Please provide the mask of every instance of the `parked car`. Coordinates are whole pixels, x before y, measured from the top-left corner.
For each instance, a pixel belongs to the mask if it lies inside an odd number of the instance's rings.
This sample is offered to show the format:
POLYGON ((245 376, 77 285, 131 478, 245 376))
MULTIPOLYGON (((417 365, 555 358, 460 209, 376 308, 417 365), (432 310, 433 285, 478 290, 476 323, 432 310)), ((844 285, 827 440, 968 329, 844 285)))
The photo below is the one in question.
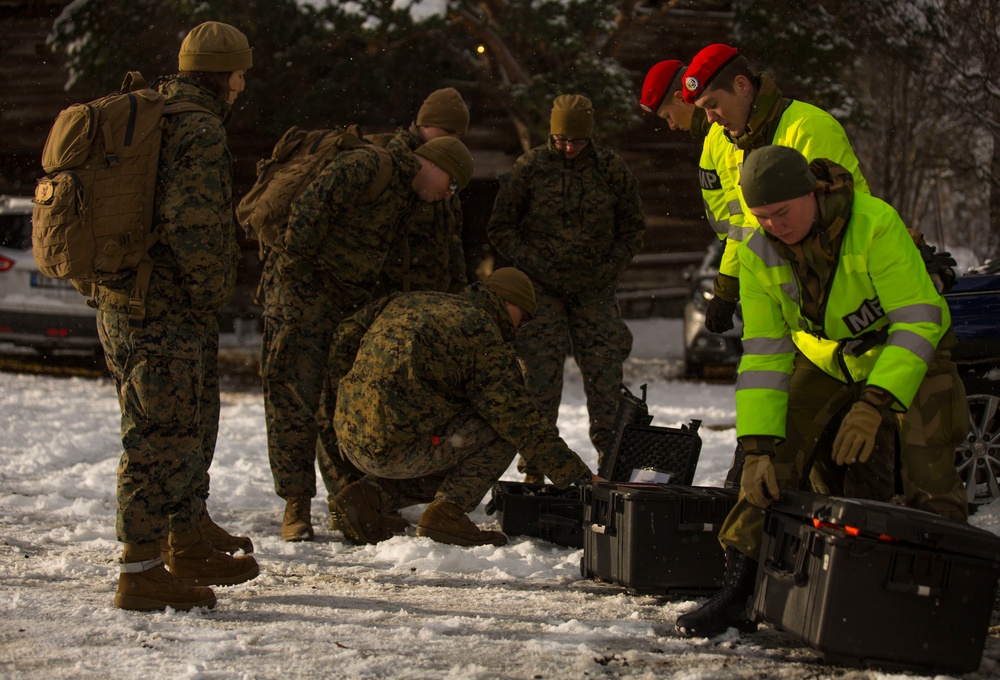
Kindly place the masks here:
POLYGON ((708 303, 714 295, 713 283, 718 273, 724 249, 723 241, 714 241, 708 248, 701 263, 686 272, 686 277, 690 285, 690 294, 683 311, 683 326, 686 372, 689 377, 702 377, 707 367, 721 367, 734 370, 738 364, 742 353, 741 337, 742 333, 742 318, 741 307, 737 307, 734 329, 720 335, 709 332, 705 326, 705 314, 708 303))
POLYGON ((60 350, 85 350, 96 354, 101 348, 96 327, 96 312, 86 304, 86 300, 68 281, 52 279, 43 275, 38 271, 31 253, 31 223, 32 205, 31 198, 0 195, 0 342, 31 348, 40 353, 50 353, 60 350))
POLYGON ((958 343, 952 355, 958 364, 969 402, 971 426, 967 441, 957 448, 956 465, 966 485, 971 507, 992 502, 1000 497, 1000 260, 988 264, 971 274, 960 277, 945 297, 948 302, 958 343))

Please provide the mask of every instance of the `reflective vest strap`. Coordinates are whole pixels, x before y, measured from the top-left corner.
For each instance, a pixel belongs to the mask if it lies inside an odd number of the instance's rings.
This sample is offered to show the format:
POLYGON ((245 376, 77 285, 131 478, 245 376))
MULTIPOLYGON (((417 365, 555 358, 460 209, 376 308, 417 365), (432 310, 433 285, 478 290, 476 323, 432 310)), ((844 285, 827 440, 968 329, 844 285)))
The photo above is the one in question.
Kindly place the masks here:
POLYGON ((894 324, 901 323, 931 323, 940 326, 942 325, 942 310, 939 305, 925 304, 914 304, 898 308, 889 312, 888 315, 890 322, 894 324))
POLYGON ((774 390, 787 393, 790 385, 791 375, 780 371, 764 370, 744 370, 739 373, 736 382, 736 391, 763 389, 774 390))
POLYGON ((786 336, 781 338, 769 338, 763 337, 744 339, 742 343, 744 354, 769 355, 792 353, 795 351, 795 346, 790 336, 786 336))
POLYGON ((889 337, 887 345, 908 350, 921 359, 925 364, 929 365, 933 359, 935 348, 927 339, 912 331, 901 329, 892 332, 889 337))

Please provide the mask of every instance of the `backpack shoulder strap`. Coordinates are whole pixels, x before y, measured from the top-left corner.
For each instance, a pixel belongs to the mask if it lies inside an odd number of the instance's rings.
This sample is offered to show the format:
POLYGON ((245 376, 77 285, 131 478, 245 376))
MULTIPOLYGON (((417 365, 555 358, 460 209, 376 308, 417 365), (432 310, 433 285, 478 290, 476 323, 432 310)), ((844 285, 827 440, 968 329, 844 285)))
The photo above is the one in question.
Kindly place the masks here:
POLYGON ((392 175, 393 161, 391 155, 386 149, 373 145, 370 148, 375 151, 378 159, 378 166, 375 177, 372 182, 362 195, 362 198, 365 203, 373 202, 385 191, 391 179, 392 175))
POLYGON ((218 117, 215 113, 204 107, 190 102, 169 102, 164 105, 163 115, 170 115, 193 112, 203 112, 218 117))

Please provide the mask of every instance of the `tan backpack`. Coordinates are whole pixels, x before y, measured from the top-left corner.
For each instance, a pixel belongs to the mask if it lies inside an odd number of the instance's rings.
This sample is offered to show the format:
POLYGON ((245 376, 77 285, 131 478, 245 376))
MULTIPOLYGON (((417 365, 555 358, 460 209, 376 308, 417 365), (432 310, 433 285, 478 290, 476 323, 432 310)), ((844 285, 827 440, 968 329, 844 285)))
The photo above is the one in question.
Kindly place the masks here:
POLYGON ((293 202, 334 156, 341 151, 363 147, 372 149, 378 153, 379 163, 375 179, 361 197, 360 203, 374 202, 387 187, 392 175, 392 158, 386 150, 371 144, 363 138, 357 124, 338 129, 305 130, 296 126, 287 130, 274 147, 271 157, 257 162, 257 181, 237 206, 236 217, 249 237, 259 241, 260 259, 264 259, 268 248, 280 248, 281 238, 290 215, 293 202))
POLYGON ((206 108, 190 103, 166 103, 162 94, 148 87, 139 72, 128 72, 120 90, 92 102, 70 106, 59 114, 49 132, 42 155, 42 167, 48 174, 37 181, 32 222, 32 253, 41 274, 55 279, 69 279, 81 293, 93 297, 95 284, 118 280, 134 269, 138 275, 130 299, 130 324, 141 328, 152 263, 147 250, 159 239, 152 226, 158 160, 165 115, 195 111, 210 113, 206 108))

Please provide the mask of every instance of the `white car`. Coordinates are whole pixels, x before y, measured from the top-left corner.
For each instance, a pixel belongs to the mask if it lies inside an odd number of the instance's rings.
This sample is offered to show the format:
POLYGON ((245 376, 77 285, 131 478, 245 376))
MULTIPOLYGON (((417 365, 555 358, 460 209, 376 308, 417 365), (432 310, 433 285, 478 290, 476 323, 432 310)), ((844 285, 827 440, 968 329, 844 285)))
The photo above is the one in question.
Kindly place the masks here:
POLYGON ((39 272, 31 254, 31 225, 32 205, 31 198, 0 195, 0 342, 31 348, 40 353, 46 354, 62 350, 85 350, 96 353, 101 350, 96 325, 96 311, 86 304, 87 300, 67 281, 48 278, 39 272))

